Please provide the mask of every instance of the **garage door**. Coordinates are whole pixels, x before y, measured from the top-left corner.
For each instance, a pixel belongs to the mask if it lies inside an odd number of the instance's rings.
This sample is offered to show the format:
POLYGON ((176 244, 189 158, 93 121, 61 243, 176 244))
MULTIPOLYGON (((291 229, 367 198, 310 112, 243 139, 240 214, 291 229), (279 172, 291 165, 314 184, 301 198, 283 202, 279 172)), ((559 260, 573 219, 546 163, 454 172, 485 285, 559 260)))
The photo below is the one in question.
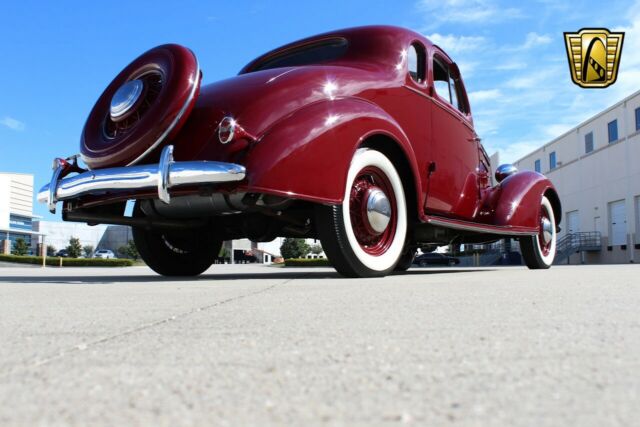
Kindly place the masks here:
POLYGON ((610 237, 610 245, 623 245, 627 244, 626 233, 627 235, 625 204, 625 200, 613 202, 609 203, 610 237))

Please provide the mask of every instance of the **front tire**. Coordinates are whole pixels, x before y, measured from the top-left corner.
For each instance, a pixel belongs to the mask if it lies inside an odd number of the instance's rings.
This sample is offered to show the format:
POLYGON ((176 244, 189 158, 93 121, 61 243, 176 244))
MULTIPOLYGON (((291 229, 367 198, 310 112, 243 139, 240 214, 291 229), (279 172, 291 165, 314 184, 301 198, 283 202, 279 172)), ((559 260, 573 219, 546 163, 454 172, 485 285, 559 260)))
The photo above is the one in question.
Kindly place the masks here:
MULTIPOLYGON (((213 263, 220 251, 222 242, 213 226, 208 225, 200 228, 188 230, 149 230, 143 227, 132 227, 133 240, 142 259, 154 271, 165 276, 196 276, 207 270, 213 263)), ((133 215, 144 215, 137 206, 133 215)))
POLYGON ((391 161, 381 152, 371 149, 358 149, 352 160, 347 177, 343 204, 330 206, 318 205, 316 209, 317 232, 330 262, 339 273, 347 277, 375 277, 384 276, 393 271, 403 254, 407 233, 407 211, 402 181, 391 161))
POLYGON ((555 217, 551 203, 546 197, 542 197, 541 203, 538 215, 540 231, 534 236, 521 238, 520 243, 522 255, 526 265, 531 269, 548 269, 553 263, 556 253, 557 234, 555 217))

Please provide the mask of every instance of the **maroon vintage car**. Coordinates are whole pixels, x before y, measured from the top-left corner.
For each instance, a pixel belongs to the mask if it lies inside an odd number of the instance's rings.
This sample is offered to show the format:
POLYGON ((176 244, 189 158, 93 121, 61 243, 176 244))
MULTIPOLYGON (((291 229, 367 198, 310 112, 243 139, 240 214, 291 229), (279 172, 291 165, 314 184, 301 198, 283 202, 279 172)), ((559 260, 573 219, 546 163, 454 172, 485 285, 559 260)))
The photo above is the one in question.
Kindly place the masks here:
POLYGON ((348 277, 381 276, 410 267, 417 248, 454 243, 481 243, 511 237, 519 239, 524 258, 529 268, 548 268, 553 262, 561 213, 560 200, 551 182, 540 174, 504 165, 495 170, 496 185, 492 185, 490 162, 474 130, 470 106, 457 65, 444 51, 421 35, 403 28, 376 26, 342 30, 316 36, 278 48, 250 62, 235 77, 201 87, 202 74, 192 51, 172 43, 149 50, 126 67, 103 92, 90 114, 83 129, 79 156, 55 160, 52 181, 41 189, 38 198, 54 212, 58 201, 63 201, 62 217, 65 221, 131 225, 139 253, 151 268, 163 275, 200 275, 216 258, 223 240, 242 238, 267 242, 278 236, 318 238, 336 271, 348 277), (136 200, 132 215, 124 214, 127 200, 136 200))

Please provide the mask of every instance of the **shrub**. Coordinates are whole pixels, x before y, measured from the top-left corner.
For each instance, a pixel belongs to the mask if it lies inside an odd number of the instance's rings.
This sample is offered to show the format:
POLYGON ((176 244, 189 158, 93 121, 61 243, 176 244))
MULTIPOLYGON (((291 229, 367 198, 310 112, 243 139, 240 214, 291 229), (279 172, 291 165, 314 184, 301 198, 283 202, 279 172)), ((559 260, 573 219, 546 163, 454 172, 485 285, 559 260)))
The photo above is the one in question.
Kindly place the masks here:
POLYGON ((285 259, 284 264, 285 262, 285 267, 323 267, 332 266, 327 258, 308 259, 304 258, 294 258, 292 259, 285 259))
POLYGON ((71 258, 79 258, 82 254, 82 246, 81 246, 79 238, 73 237, 72 236, 69 240, 69 245, 67 246, 68 256, 71 258))
POLYGON ((17 238, 15 241, 12 252, 12 254, 16 255, 21 256, 27 255, 29 252, 29 246, 23 238, 17 238))
MULTIPOLYGON (((102 259, 80 258, 62 258, 62 265, 72 267, 120 267, 133 265, 133 261, 128 259, 102 259)), ((0 255, 0 261, 20 263, 42 265, 42 257, 34 256, 0 255)), ((46 257, 46 265, 53 266, 60 266, 60 258, 56 257, 46 257)))
POLYGON ((305 241, 304 239, 298 238, 285 238, 280 248, 281 255, 286 259, 300 258, 308 254, 310 249, 309 245, 305 241))
POLYGON ((323 249, 321 245, 316 243, 317 244, 312 244, 310 247, 310 252, 313 254, 319 255, 320 254, 323 252, 323 249))
POLYGON ((84 245, 83 248, 84 256, 87 258, 91 258, 94 252, 94 247, 91 245, 84 245))
POLYGON ((55 247, 56 246, 51 245, 47 245, 47 256, 54 256, 57 251, 55 247))
POLYGON ((139 259, 139 254, 137 249, 133 240, 129 240, 127 244, 118 248, 117 253, 122 257, 129 258, 135 260, 139 259))

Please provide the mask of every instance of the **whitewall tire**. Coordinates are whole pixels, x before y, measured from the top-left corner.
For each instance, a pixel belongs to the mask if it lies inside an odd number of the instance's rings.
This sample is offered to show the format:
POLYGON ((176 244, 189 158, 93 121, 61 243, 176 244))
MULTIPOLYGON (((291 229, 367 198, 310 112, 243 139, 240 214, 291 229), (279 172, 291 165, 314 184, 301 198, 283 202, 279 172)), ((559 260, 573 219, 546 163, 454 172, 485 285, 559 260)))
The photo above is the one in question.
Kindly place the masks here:
POLYGON ((557 230, 555 216, 552 206, 547 197, 543 197, 540 206, 538 214, 539 227, 539 231, 537 235, 521 239, 520 244, 523 257, 526 265, 531 269, 547 269, 552 265, 555 258, 557 247, 557 230))
POLYGON ((329 259, 340 274, 350 277, 362 277, 383 276, 393 271, 404 252, 407 233, 407 208, 402 181, 392 162, 381 152, 366 148, 357 150, 350 165, 345 188, 344 199, 341 205, 327 206, 318 206, 316 220, 318 233, 329 259))

